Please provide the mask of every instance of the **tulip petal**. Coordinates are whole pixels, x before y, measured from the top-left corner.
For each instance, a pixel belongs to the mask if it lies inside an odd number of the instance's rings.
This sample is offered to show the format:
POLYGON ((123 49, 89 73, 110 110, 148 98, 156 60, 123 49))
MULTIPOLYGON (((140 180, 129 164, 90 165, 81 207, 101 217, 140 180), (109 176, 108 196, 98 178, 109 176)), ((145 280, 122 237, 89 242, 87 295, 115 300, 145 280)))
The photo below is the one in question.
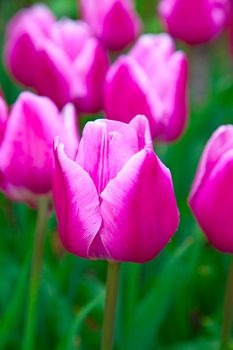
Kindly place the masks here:
POLYGON ((55 164, 53 188, 54 201, 57 215, 59 233, 62 241, 66 249, 72 253, 85 258, 92 258, 89 254, 89 248, 101 226, 102 220, 100 212, 99 200, 97 192, 93 182, 89 174, 76 163, 67 157, 63 150, 63 145, 61 144, 55 146, 55 150, 54 154, 55 158, 55 164))
POLYGON ((188 64, 186 56, 181 52, 175 52, 174 40, 167 34, 161 34, 157 35, 149 34, 144 34, 137 42, 130 52, 130 56, 134 58, 144 71, 151 83, 153 91, 157 93, 161 103, 161 117, 157 116, 157 127, 153 135, 157 140, 166 141, 172 141, 179 137, 186 124, 187 114, 187 90, 188 64))
POLYGON ((33 87, 34 81, 34 76, 36 73, 36 51, 39 44, 48 34, 50 28, 55 20, 54 17, 47 7, 41 4, 37 4, 27 9, 20 10, 11 20, 8 25, 6 35, 5 60, 8 67, 12 74, 18 81, 27 86, 33 87))
POLYGON ((164 110, 165 116, 169 116, 164 120, 161 132, 158 139, 165 141, 173 141, 181 135, 185 128, 187 123, 188 111, 188 62, 186 56, 181 52, 176 52, 171 57, 168 68, 170 77, 170 83, 168 83, 167 94, 165 99, 164 97, 164 110))
POLYGON ((3 98, 0 95, 0 145, 3 139, 7 122, 8 116, 8 109, 6 104, 3 98))
POLYGON ((115 121, 101 120, 87 123, 83 131, 83 135, 80 144, 76 160, 91 176, 99 193, 101 193, 110 179, 114 177, 125 164, 138 150, 138 140, 136 132, 133 128, 126 124, 115 121))
POLYGON ((129 124, 132 128, 133 127, 137 134, 138 138, 138 149, 140 150, 145 149, 149 149, 153 150, 153 142, 151 136, 150 128, 148 120, 145 115, 136 115, 130 122, 129 124))
POLYGON ((195 179, 192 186, 192 190, 190 195, 190 199, 196 195, 196 194, 202 187, 208 179, 213 169, 217 163, 224 154, 225 153, 233 148, 233 125, 226 125, 220 127, 215 131, 205 147, 196 175, 195 179))
POLYGON ((110 181, 100 196, 102 199, 101 210, 103 221, 103 225, 100 234, 101 239, 105 248, 112 260, 137 262, 142 263, 155 257, 170 239, 176 230, 179 222, 179 217, 173 190, 172 182, 169 170, 163 165, 152 151, 148 150, 142 150, 132 157, 114 179, 110 181))
POLYGON ((86 42, 91 36, 91 31, 88 25, 84 22, 80 20, 77 21, 66 18, 55 22, 51 29, 50 37, 56 45, 62 49, 67 55, 71 61, 74 61, 81 51, 86 43, 86 42))
POLYGON ((74 72, 72 68, 72 63, 63 51, 59 47, 49 40, 45 40, 38 50, 37 55, 37 73, 35 79, 35 88, 39 94, 46 96, 52 99, 60 109, 67 103, 71 101, 73 96, 77 93, 74 91, 79 89, 79 85, 74 86, 74 72))
POLYGON ((211 243, 218 249, 227 253, 233 253, 233 238, 232 231, 233 221, 232 217, 233 207, 233 188, 232 184, 233 174, 233 151, 230 150, 223 154, 220 160, 216 164, 211 173, 209 178, 190 199, 190 206, 201 227, 211 243))
POLYGON ((141 24, 133 9, 132 3, 129 1, 115 1, 114 3, 104 18, 102 26, 101 40, 107 48, 114 51, 118 51, 123 49, 135 40, 140 30, 141 24))
POLYGON ((77 105, 78 111, 85 113, 96 113, 100 111, 103 107, 103 90, 105 78, 107 71, 109 67, 109 60, 106 52, 100 43, 96 39, 92 38, 88 40, 87 39, 86 44, 80 52, 77 58, 74 63, 74 68, 78 83, 84 88, 77 95, 73 102, 77 105))
POLYGON ((228 13, 230 6, 229 2, 225 0, 213 0, 197 1, 194 6, 193 0, 161 0, 159 6, 159 12, 167 30, 176 38, 184 41, 192 45, 203 43, 215 38, 225 27, 229 13, 228 13))
POLYGON ((75 159, 77 153, 79 142, 78 121, 77 114, 76 116, 76 111, 73 104, 68 103, 70 104, 65 105, 62 110, 61 113, 63 117, 64 121, 64 139, 61 138, 61 141, 65 144, 66 153, 70 159, 75 159))
POLYGON ((133 58, 124 56, 117 60, 107 73, 104 94, 104 108, 107 118, 114 119, 125 122, 129 122, 136 114, 143 114, 148 118, 150 125, 152 136, 156 131, 157 127, 156 120, 161 114, 161 105, 159 100, 148 77, 138 63, 133 58))

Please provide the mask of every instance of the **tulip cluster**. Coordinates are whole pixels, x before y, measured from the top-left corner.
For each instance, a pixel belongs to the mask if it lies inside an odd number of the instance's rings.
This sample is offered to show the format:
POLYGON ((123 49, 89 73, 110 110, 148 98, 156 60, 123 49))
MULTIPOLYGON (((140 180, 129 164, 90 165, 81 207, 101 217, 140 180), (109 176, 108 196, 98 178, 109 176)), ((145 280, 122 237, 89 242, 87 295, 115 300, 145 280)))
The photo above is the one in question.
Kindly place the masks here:
POLYGON ((173 41, 167 34, 142 36, 128 54, 118 58, 110 68, 106 49, 121 50, 134 41, 142 27, 131 0, 103 1, 97 6, 97 2, 90 0, 80 2, 83 20, 57 19, 45 5, 35 5, 19 12, 9 23, 6 34, 5 59, 7 67, 13 76, 24 85, 32 88, 45 97, 40 97, 28 92, 22 93, 9 112, 4 100, 0 99, 0 187, 10 198, 36 205, 38 195, 48 194, 52 187, 61 240, 68 251, 85 258, 98 258, 116 261, 130 261, 142 263, 155 257, 166 244, 177 229, 179 218, 170 172, 160 161, 154 152, 151 135, 159 141, 172 141, 179 137, 185 127, 187 118, 187 60, 183 52, 176 52, 173 41), (79 144, 76 126, 75 106, 79 112, 95 112, 103 108, 107 118, 116 120, 99 120, 86 124, 79 144), (56 140, 53 161, 52 144, 56 135, 56 140))
POLYGON ((6 36, 5 61, 8 68, 13 76, 21 83, 26 86, 34 89, 41 95, 47 96, 54 101, 59 108, 62 108, 66 103, 70 102, 74 103, 79 111, 88 113, 97 112, 102 108, 102 92, 105 75, 109 65, 108 57, 106 52, 102 45, 94 38, 89 27, 85 22, 66 19, 56 20, 48 8, 42 5, 37 5, 19 12, 9 23, 6 36))
MULTIPOLYGON (((38 4, 19 11, 10 21, 7 28, 4 55, 6 67, 14 79, 34 92, 22 92, 10 108, 0 92, 0 190, 12 200, 25 202, 31 206, 38 207, 39 221, 46 216, 52 195, 58 224, 59 237, 67 251, 86 259, 104 259, 110 262, 109 266, 116 266, 121 262, 144 263, 156 257, 171 239, 179 224, 179 215, 170 170, 160 161, 153 148, 153 141, 170 143, 177 140, 184 132, 188 119, 188 59, 184 52, 176 49, 173 38, 192 45, 200 44, 213 40, 223 32, 229 22, 232 6, 229 0, 160 0, 158 7, 159 15, 168 33, 139 35, 143 27, 132 0, 79 0, 81 20, 72 20, 68 18, 57 19, 47 6, 38 4), (86 123, 80 137, 77 115, 101 112, 105 118, 86 123)), ((189 205, 200 226, 211 243, 222 252, 233 253, 232 219, 233 205, 233 125, 219 127, 210 139, 204 151, 190 194, 189 205)), ((36 225, 35 252, 32 262, 32 283, 29 301, 28 333, 31 327, 37 298, 45 232, 45 223, 36 225)), ((108 345, 102 349, 111 349, 109 336, 114 331, 107 328, 113 325, 116 293, 110 291, 106 299, 114 304, 105 312, 104 331, 108 345)), ((114 276, 109 277, 114 288, 117 284, 117 267, 114 276)), ((31 344, 31 334, 25 338, 31 344)))

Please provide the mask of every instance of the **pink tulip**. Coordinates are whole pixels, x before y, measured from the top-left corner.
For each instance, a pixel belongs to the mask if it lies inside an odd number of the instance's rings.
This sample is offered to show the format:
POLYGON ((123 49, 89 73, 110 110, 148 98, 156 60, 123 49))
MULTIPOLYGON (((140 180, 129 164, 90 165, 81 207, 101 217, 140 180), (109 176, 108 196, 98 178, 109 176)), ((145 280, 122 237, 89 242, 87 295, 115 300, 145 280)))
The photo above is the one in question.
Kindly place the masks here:
POLYGON ((189 203, 194 215, 202 229, 213 246, 221 251, 228 253, 233 253, 233 235, 232 237, 233 223, 232 215, 233 209, 233 187, 232 183, 233 173, 233 125, 221 126, 214 134, 213 134, 204 150, 190 194, 189 203))
MULTIPOLYGON (((100 111, 103 103, 102 99, 104 78, 109 65, 107 54, 101 44, 92 36, 91 31, 87 24, 81 21, 74 21, 67 19, 63 19, 59 21, 52 20, 51 23, 45 22, 44 25, 47 30, 41 31, 40 24, 35 21, 31 24, 30 17, 39 10, 37 5, 26 10, 22 10, 22 14, 17 15, 11 21, 8 28, 6 41, 5 58, 8 67, 14 77, 20 82, 35 89, 41 95, 47 96, 53 100, 60 109, 67 103, 71 102, 75 103, 79 111, 89 113, 100 111)), ((49 10, 45 8, 48 13, 49 10)))
POLYGON ((95 34, 105 46, 107 48, 114 51, 122 50, 136 39, 141 29, 141 22, 135 11, 132 0, 80 0, 81 14, 83 18, 90 26, 95 34))
POLYGON ((2 141, 2 140, 4 136, 6 126, 8 115, 8 109, 6 104, 2 96, 0 94, 0 146, 2 141))
POLYGON ((4 136, 0 149, 0 187, 9 197, 15 200, 25 201, 33 205, 36 201, 36 196, 47 193, 51 190, 51 186, 53 169, 53 158, 52 145, 55 136, 59 135, 65 144, 67 153, 74 159, 78 144, 77 134, 75 130, 75 114, 74 109, 71 105, 67 105, 61 115, 56 107, 47 97, 39 97, 27 92, 21 94, 12 109, 8 119, 4 136))
POLYGON ((8 25, 6 35, 5 60, 7 67, 14 77, 25 86, 34 87, 34 76, 36 73, 36 59, 38 47, 49 34, 50 29, 55 20, 53 15, 45 5, 37 4, 30 8, 19 11, 11 20, 8 25))
POLYGON ((152 135, 158 141, 172 141, 178 138, 184 130, 187 119, 187 88, 188 66, 186 57, 182 52, 176 51, 172 39, 166 34, 155 35, 151 34, 147 34, 142 36, 131 50, 128 55, 121 56, 112 66, 107 73, 104 94, 104 108, 107 118, 128 122, 138 113, 146 115, 149 121, 152 135))
POLYGON ((227 23, 229 14, 230 5, 229 0, 161 0, 159 6, 159 13, 164 24, 168 32, 174 37, 192 45, 204 43, 216 38, 224 29, 227 23))
POLYGON ((170 172, 161 162, 153 151, 151 138, 147 119, 143 116, 137 116, 128 124, 115 121, 101 120, 90 122, 85 126, 75 162, 69 158, 64 151, 63 143, 55 142, 55 165, 53 193, 60 237, 66 249, 72 253, 81 257, 91 259, 106 259, 116 261, 129 261, 142 263, 154 258, 169 241, 178 227, 179 217, 170 172))

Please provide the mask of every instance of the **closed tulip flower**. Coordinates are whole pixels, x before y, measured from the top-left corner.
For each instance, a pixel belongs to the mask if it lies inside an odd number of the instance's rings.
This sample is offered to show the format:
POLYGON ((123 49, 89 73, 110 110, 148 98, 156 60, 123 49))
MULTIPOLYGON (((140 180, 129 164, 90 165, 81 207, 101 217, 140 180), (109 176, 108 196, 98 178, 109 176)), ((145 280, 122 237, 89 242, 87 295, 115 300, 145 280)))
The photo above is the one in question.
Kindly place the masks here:
POLYGON ((203 231, 212 245, 217 249, 223 252, 229 253, 233 253, 233 238, 232 234, 233 226, 233 220, 232 216, 233 208, 233 185, 232 181, 233 175, 233 125, 221 126, 213 135, 204 150, 191 191, 189 202, 192 211, 203 231))
POLYGON ((53 162, 53 155, 52 146, 54 137, 58 135, 64 142, 66 150, 71 158, 74 158, 78 144, 77 134, 75 130, 75 124, 76 120, 73 106, 68 105, 64 108, 63 113, 59 113, 57 107, 47 97, 39 97, 30 93, 26 92, 22 93, 14 105, 7 120, 6 128, 0 149, 0 187, 8 196, 15 200, 25 201, 31 204, 35 204, 37 195, 47 194, 51 189, 52 184, 53 162))
POLYGON ((38 5, 27 9, 12 19, 8 27, 6 38, 5 59, 7 66, 14 77, 20 82, 25 85, 33 88, 40 94, 48 97, 53 100, 60 109, 66 104, 70 102, 74 103, 79 111, 88 113, 97 112, 102 108, 102 92, 105 75, 109 65, 107 53, 100 43, 94 38, 88 25, 81 21, 75 21, 68 19, 62 19, 58 21, 45 22, 44 26, 47 30, 42 31, 38 22, 35 21, 31 26, 31 15, 38 11, 38 5), (25 61, 25 51, 27 58, 25 61))
POLYGON ((230 6, 229 0, 195 0, 197 1, 189 0, 161 0, 159 6, 159 13, 164 24, 168 32, 175 38, 183 41, 191 45, 199 44, 207 42, 217 37, 224 29, 227 23, 229 14, 230 6))
POLYGON ((81 14, 83 18, 90 26, 95 34, 105 46, 108 50, 117 51, 123 49, 135 40, 139 33, 141 28, 141 22, 138 15, 136 14, 132 0, 98 0, 100 1, 92 0, 80 0, 81 14))
POLYGON ((85 126, 75 161, 66 155, 63 144, 56 140, 55 145, 55 166, 53 192, 60 236, 65 248, 72 253, 81 257, 91 259, 105 259, 113 261, 129 261, 142 263, 154 258, 169 241, 177 228, 179 219, 170 172, 161 162, 153 151, 148 123, 146 118, 142 116, 137 116, 128 124, 115 121, 101 120, 90 122, 85 126))
POLYGON ((186 56, 181 51, 175 51, 174 43, 168 34, 155 35, 151 34, 147 34, 142 36, 131 50, 128 55, 121 56, 111 67, 107 73, 104 94, 104 108, 107 118, 128 122, 137 114, 144 114, 148 118, 153 139, 166 142, 173 141, 181 135, 185 127, 187 119, 187 92, 188 66, 186 56))
POLYGON ((19 11, 10 21, 7 28, 6 35, 5 56, 5 60, 7 67, 16 80, 17 80, 25 86, 34 87, 34 77, 36 73, 36 59, 38 46, 49 36, 49 32, 51 27, 55 21, 55 19, 53 15, 45 5, 39 4, 26 9, 19 11))

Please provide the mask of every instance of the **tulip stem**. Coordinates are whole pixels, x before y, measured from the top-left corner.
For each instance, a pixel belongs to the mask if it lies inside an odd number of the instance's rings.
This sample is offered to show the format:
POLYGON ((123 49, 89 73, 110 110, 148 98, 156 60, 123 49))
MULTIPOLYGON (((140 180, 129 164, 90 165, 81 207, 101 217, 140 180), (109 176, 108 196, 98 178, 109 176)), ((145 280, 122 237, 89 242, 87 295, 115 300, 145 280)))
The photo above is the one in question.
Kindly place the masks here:
POLYGON ((228 350, 232 347, 230 347, 231 335, 232 328, 233 314, 233 257, 229 268, 227 284, 224 304, 223 319, 222 332, 221 341, 221 345, 220 349, 223 350, 228 350))
POLYGON ((120 264, 118 263, 109 262, 108 265, 107 277, 106 296, 105 303, 104 318, 102 332, 101 350, 112 350, 113 346, 114 330, 115 317, 117 300, 118 289, 119 273, 120 264))
POLYGON ((34 237, 32 257, 30 277, 29 285, 28 290, 28 301, 26 317, 25 321, 25 325, 22 350, 30 350, 34 349, 34 343, 36 324, 38 294, 40 283, 40 278, 42 266, 44 244, 45 238, 48 214, 49 198, 44 196, 39 198, 38 211, 34 237))

